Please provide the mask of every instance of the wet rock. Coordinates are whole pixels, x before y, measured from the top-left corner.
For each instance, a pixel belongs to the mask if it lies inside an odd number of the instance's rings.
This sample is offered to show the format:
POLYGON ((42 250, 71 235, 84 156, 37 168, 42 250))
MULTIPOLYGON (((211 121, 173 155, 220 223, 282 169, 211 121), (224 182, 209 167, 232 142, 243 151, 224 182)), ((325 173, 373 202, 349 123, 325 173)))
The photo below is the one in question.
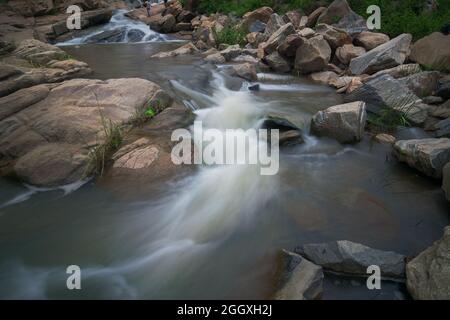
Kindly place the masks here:
POLYGON ((447 200, 450 201, 450 163, 448 163, 444 166, 443 171, 443 182, 442 189, 444 190, 446 197, 447 200))
POLYGON ((303 44, 305 39, 303 38, 298 34, 290 34, 282 41, 278 47, 278 51, 283 57, 292 58, 296 56, 297 49, 303 44))
POLYGON ((320 111, 314 115, 311 121, 311 132, 316 135, 329 137, 335 139, 341 143, 352 143, 360 141, 363 136, 366 123, 366 118, 365 103, 359 101, 330 107, 323 111, 320 111))
POLYGON ((259 20, 256 20, 250 25, 248 29, 250 33, 253 32, 264 33, 264 32, 266 28, 266 24, 259 20))
POLYGON ((333 51, 335 50, 339 47, 341 47, 346 44, 350 44, 352 43, 352 39, 347 33, 345 30, 330 26, 331 25, 323 24, 321 23, 316 26, 316 33, 322 35, 329 44, 333 51))
POLYGON ((226 61, 230 61, 235 58, 241 54, 242 50, 238 44, 234 45, 229 46, 225 49, 220 52, 222 56, 224 56, 226 60, 226 61))
POLYGON ((279 133, 279 145, 282 146, 290 146, 300 144, 304 142, 304 140, 301 131, 297 130, 290 130, 288 131, 283 131, 279 133))
POLYGON ((389 107, 399 112, 402 112, 411 123, 419 125, 424 123, 424 122, 427 117, 427 111, 429 106, 423 104, 419 97, 418 97, 405 86, 397 80, 386 74, 385 74, 369 80, 352 92, 346 95, 343 99, 347 102, 354 101, 364 101, 367 105, 367 110, 378 115, 383 107, 389 107))
POLYGON ((321 267, 314 264, 306 259, 295 253, 284 250, 282 250, 282 261, 280 269, 282 274, 280 278, 279 285, 280 289, 275 293, 275 299, 288 300, 311 300, 318 299, 322 296, 324 274, 321 267))
POLYGON ((364 31, 359 34, 355 37, 354 43, 358 46, 364 47, 367 51, 369 51, 389 41, 390 40, 389 36, 382 33, 379 33, 367 31, 364 31))
POLYGON ((309 73, 321 71, 325 69, 330 60, 331 56, 331 49, 327 41, 323 38, 324 37, 320 35, 306 40, 303 45, 299 47, 296 53, 295 65, 295 69, 304 74, 309 73))
POLYGON ((423 300, 450 300, 450 227, 446 227, 442 238, 434 243, 433 245, 421 253, 407 264, 406 269, 407 280, 406 284, 409 292, 414 299, 423 300))
POLYGON ((174 27, 176 23, 176 19, 175 18, 172 14, 168 14, 163 16, 162 14, 158 14, 158 15, 153 16, 149 19, 148 23, 151 29, 157 32, 164 33, 168 33, 172 32, 174 27))
POLYGON ((273 70, 279 72, 286 73, 290 71, 291 67, 288 61, 287 61, 276 51, 275 51, 265 57, 264 60, 270 67, 273 70))
POLYGON ((142 79, 129 78, 103 81, 97 80, 78 79, 66 81, 60 84, 50 86, 48 94, 43 88, 31 88, 15 94, 17 107, 16 112, 0 121, 0 158, 14 168, 16 175, 26 182, 38 186, 52 186, 68 184, 81 179, 89 173, 89 152, 92 148, 105 142, 105 123, 123 124, 134 118, 137 112, 156 101, 163 101, 161 108, 166 107, 165 102, 169 103, 171 99, 164 99, 164 92, 156 84, 142 79), (28 97, 33 93, 34 97, 28 97))
POLYGON ((162 52, 152 55, 151 58, 163 58, 174 57, 178 56, 183 55, 193 54, 199 51, 195 45, 190 42, 189 43, 178 48, 174 50, 166 52, 162 52))
POLYGON ((268 114, 265 118, 262 125, 261 126, 262 129, 277 129, 281 131, 279 132, 296 131, 301 131, 301 129, 291 121, 289 119, 273 114, 268 114))
POLYGON ((450 71, 450 35, 445 35, 439 32, 435 32, 417 41, 412 47, 411 51, 410 60, 414 61, 424 66, 438 70, 445 70, 450 71))
POLYGON ((216 54, 207 55, 209 56, 205 57, 205 61, 210 62, 214 64, 221 64, 226 62, 226 61, 222 54, 218 53, 214 53, 216 54))
POLYGON ((265 43, 264 47, 263 48, 267 54, 271 54, 272 52, 276 51, 279 45, 290 35, 294 34, 295 30, 292 24, 291 23, 287 23, 279 28, 278 30, 273 33, 265 43))
POLYGON ((146 34, 142 31, 138 29, 132 29, 127 32, 127 41, 130 42, 138 42, 142 41, 145 35, 146 34))
POLYGON ((381 70, 391 68, 404 63, 410 52, 410 44, 413 37, 409 34, 403 34, 352 60, 350 64, 350 70, 352 73, 357 75, 366 73, 367 74, 372 74, 381 70))
POLYGON ((335 72, 329 71, 324 71, 322 72, 312 73, 309 77, 314 81, 322 84, 331 85, 331 83, 337 80, 338 76, 335 72))
POLYGON ((260 86, 259 84, 255 84, 250 86, 247 88, 251 91, 258 91, 260 90, 260 86))
POLYGON ((310 14, 306 23, 306 27, 307 27, 311 28, 315 26, 319 17, 323 12, 327 10, 327 8, 325 7, 319 7, 310 14))
POLYGON ((126 28, 125 27, 121 28, 104 31, 98 34, 94 35, 90 37, 85 41, 88 43, 107 43, 120 42, 124 40, 126 35, 126 28))
POLYGON ((240 77, 246 80, 251 81, 255 81, 257 80, 257 76, 256 69, 254 65, 249 63, 242 63, 244 64, 233 65, 232 68, 233 69, 235 74, 240 77))
POLYGON ((346 65, 348 65, 352 59, 353 59, 362 55, 366 52, 364 48, 362 47, 358 47, 351 44, 346 44, 336 49, 336 56, 339 60, 341 62, 346 65))
POLYGON ((430 138, 428 139, 401 140, 396 142, 394 146, 394 153, 400 162, 404 162, 428 176, 436 178, 442 178, 442 169, 446 163, 450 162, 450 139, 444 138, 430 138))
POLYGON ((394 252, 375 249, 365 246, 361 244, 345 240, 316 244, 306 244, 295 249, 295 252, 299 254, 314 263, 323 267, 324 269, 348 275, 364 276, 367 277, 367 268, 371 265, 376 265, 380 267, 382 277, 396 279, 401 279, 405 277, 405 256, 394 252))
POLYGON ((436 92, 438 86, 438 82, 440 75, 440 73, 436 71, 424 71, 426 72, 421 72, 399 79, 398 79, 401 83, 405 85, 413 92, 419 97, 423 97, 431 95, 436 92))
POLYGON ((394 136, 388 134, 382 133, 381 134, 377 134, 374 138, 375 141, 379 143, 392 145, 393 144, 395 143, 396 139, 394 136))

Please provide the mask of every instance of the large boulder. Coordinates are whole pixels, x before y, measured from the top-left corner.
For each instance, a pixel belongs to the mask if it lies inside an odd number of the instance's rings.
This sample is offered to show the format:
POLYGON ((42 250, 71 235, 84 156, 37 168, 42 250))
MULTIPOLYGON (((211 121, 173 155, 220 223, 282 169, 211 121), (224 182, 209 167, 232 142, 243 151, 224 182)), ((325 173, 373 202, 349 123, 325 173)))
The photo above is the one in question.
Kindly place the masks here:
POLYGON ((238 44, 234 45, 229 46, 225 49, 220 52, 222 56, 227 60, 225 61, 230 61, 235 58, 239 56, 242 52, 242 50, 238 44))
POLYGON ((422 252, 407 264, 406 269, 407 280, 406 284, 409 292, 414 299, 425 300, 450 300, 450 227, 446 227, 442 238, 437 241, 430 247, 422 252))
POLYGON ((280 270, 279 290, 275 293, 275 299, 286 300, 311 300, 318 299, 322 296, 324 274, 323 276, 322 267, 318 266, 299 255, 295 253, 283 250, 281 259, 282 259, 280 270))
POLYGON ((278 48, 278 52, 283 56, 289 58, 295 58, 296 53, 298 48, 302 45, 303 45, 305 39, 303 38, 298 34, 291 34, 286 37, 280 44, 278 48))
POLYGON ((291 69, 291 67, 288 61, 281 56, 277 51, 275 51, 265 57, 264 60, 270 67, 273 70, 277 72, 288 73, 291 69))
MULTIPOLYGON (((3 168, 10 168, 23 181, 30 184, 45 187, 68 184, 89 176, 95 148, 107 144, 112 137, 106 132, 113 132, 114 127, 127 123, 149 106, 158 104, 158 111, 168 105, 171 100, 159 86, 147 80, 132 78, 101 81, 82 79, 69 80, 57 85, 48 85, 47 92, 45 88, 31 88, 15 94, 20 103, 16 102, 17 106, 7 117, 0 121, 0 160, 3 168), (33 94, 33 98, 23 97, 33 94)), ((7 97, 1 99, 12 100, 7 97)))
POLYGON ((343 104, 330 107, 325 110, 319 112, 314 115, 311 121, 311 132, 316 135, 329 137, 333 138, 342 143, 351 143, 360 141, 363 136, 367 118, 364 102, 353 102, 351 103, 343 104))
POLYGON ((250 25, 256 21, 260 21, 264 23, 268 22, 273 12, 272 8, 268 7, 262 7, 250 12, 246 13, 243 17, 242 25, 249 29, 250 25))
POLYGON ((315 26, 317 22, 318 19, 323 12, 328 8, 324 7, 319 7, 310 14, 307 19, 305 26, 311 28, 315 26))
POLYGON ((369 51, 389 41, 390 40, 389 36, 382 33, 379 33, 367 31, 364 31, 359 34, 355 37, 354 43, 359 46, 363 47, 368 51, 369 51))
POLYGON ((265 29, 264 35, 266 39, 270 38, 270 36, 278 30, 284 25, 286 24, 282 18, 282 17, 277 14, 278 13, 273 13, 270 17, 270 19, 269 19, 265 29))
POLYGON ((304 44, 297 49, 295 63, 295 69, 304 74, 321 71, 325 69, 330 61, 331 55, 331 49, 328 43, 323 36, 319 35, 312 38, 305 40, 304 44))
POLYGON ((418 73, 422 71, 419 64, 404 64, 396 67, 391 68, 379 71, 376 73, 370 76, 369 79, 371 79, 379 76, 383 74, 387 74, 396 79, 401 78, 407 77, 414 74, 418 73))
POLYGON ((350 64, 350 70, 354 75, 367 74, 372 74, 381 70, 394 67, 404 63, 410 52, 410 46, 412 38, 411 34, 403 34, 379 46, 352 60, 350 64))
POLYGON ((429 138, 425 139, 401 140, 396 142, 394 146, 394 153, 400 162, 404 162, 428 176, 441 179, 443 167, 450 161, 450 139, 446 138, 429 138))
POLYGON ((348 102, 355 101, 364 101, 367 105, 367 110, 378 115, 385 108, 391 108, 405 115, 405 116, 411 123, 419 125, 424 123, 428 115, 427 114, 428 106, 423 104, 422 100, 418 97, 406 86, 386 73, 375 78, 369 80, 344 97, 344 101, 348 102))
POLYGON ((265 43, 264 47, 263 47, 266 53, 269 54, 277 50, 278 46, 290 35, 294 34, 295 30, 292 24, 293 23, 287 23, 279 28, 278 30, 273 33, 265 43))
POLYGON ((434 94, 438 87, 438 81, 440 76, 439 72, 435 71, 424 71, 426 72, 421 72, 413 74, 403 78, 397 79, 406 86, 419 97, 423 97, 430 96, 434 94))
POLYGON ((352 39, 347 33, 345 30, 341 29, 325 24, 318 24, 316 27, 316 33, 322 35, 329 44, 333 51, 337 48, 342 46, 346 44, 350 44, 352 43, 352 39))
POLYGON ((40 41, 35 39, 26 39, 20 43, 18 47, 14 50, 12 54, 23 59, 27 60, 33 64, 41 66, 44 65, 53 60, 63 60, 68 55, 63 50, 58 47, 40 41))
POLYGON ((345 44, 341 47, 337 47, 335 54, 339 61, 345 65, 349 64, 351 60, 364 54, 367 51, 362 47, 355 46, 352 44, 345 44))
POLYGON ((421 64, 421 65, 437 70, 443 70, 450 71, 450 35, 445 35, 439 32, 435 32, 419 40, 412 46, 410 58, 411 60, 421 64))
POLYGON ((294 251, 309 260, 327 270, 348 275, 363 276, 368 277, 367 268, 372 265, 376 265, 380 267, 381 277, 396 279, 403 279, 405 276, 405 256, 391 251, 384 251, 371 248, 361 244, 345 240, 314 244, 308 244, 298 247, 294 251))
POLYGON ((335 0, 321 13, 317 20, 317 23, 323 23, 335 26, 341 28, 345 30, 350 34, 356 34, 367 29, 366 23, 364 19, 356 13, 352 11, 346 0, 335 0))
POLYGON ((171 14, 164 15, 160 14, 151 17, 148 22, 151 29, 157 32, 164 33, 168 33, 172 32, 174 27, 176 24, 176 18, 171 14))
POLYGON ((248 81, 255 81, 257 80, 257 76, 256 69, 255 65, 250 63, 241 63, 243 64, 232 65, 231 67, 232 69, 234 74, 248 81))
POLYGON ((446 198, 449 202, 450 200, 450 163, 448 163, 444 166, 443 171, 443 183, 442 187, 445 193, 446 198))

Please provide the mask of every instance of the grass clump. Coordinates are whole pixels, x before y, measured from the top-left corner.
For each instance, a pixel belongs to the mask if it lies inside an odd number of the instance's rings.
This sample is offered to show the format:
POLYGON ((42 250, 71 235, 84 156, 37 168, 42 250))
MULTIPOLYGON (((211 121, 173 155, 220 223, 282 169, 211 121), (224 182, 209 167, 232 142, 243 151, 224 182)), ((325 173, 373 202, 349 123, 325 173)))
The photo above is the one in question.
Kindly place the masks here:
POLYGON ((238 44, 241 46, 245 45, 246 41, 246 35, 247 33, 245 29, 241 27, 237 26, 227 26, 222 29, 223 30, 218 31, 214 31, 214 35, 216 40, 217 45, 224 44, 233 45, 238 44))
POLYGON ((374 131, 387 132, 391 132, 395 131, 397 127, 401 126, 403 127, 407 127, 411 126, 408 120, 407 121, 406 113, 398 111, 389 107, 385 106, 380 109, 378 114, 369 113, 367 121, 371 126, 374 131))

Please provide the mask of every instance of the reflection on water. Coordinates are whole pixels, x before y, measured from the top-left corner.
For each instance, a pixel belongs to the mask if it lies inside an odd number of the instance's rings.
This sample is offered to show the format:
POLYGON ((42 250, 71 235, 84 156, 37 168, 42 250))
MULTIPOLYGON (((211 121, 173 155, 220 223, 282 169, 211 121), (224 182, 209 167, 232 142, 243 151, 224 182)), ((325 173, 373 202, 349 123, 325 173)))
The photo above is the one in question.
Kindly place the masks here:
MULTIPOLYGON (((127 198, 105 186, 90 181, 76 191, 65 194, 60 189, 36 193, 25 199, 29 190, 6 180, 0 180, 0 297, 15 298, 210 298, 269 298, 273 292, 277 249, 282 248, 291 249, 303 243, 347 239, 378 248, 392 250, 411 255, 423 249, 441 236, 443 226, 449 223, 448 208, 438 184, 421 176, 392 159, 388 146, 371 143, 367 138, 359 144, 343 146, 332 140, 306 136, 305 144, 285 149, 280 156, 280 173, 275 176, 261 176, 256 166, 225 166, 203 167, 187 177, 160 182, 156 185, 126 185, 127 193, 139 192, 142 196, 127 198), (82 268, 82 291, 65 290, 65 268, 73 263, 82 268), (4 204, 18 197, 26 201, 4 204)), ((142 77, 158 82, 179 100, 192 100, 200 109, 197 114, 207 127, 223 129, 240 127, 251 128, 267 113, 276 113, 302 123, 306 134, 311 116, 317 111, 342 101, 334 92, 299 78, 279 79, 268 74, 259 80, 263 86, 261 92, 250 92, 236 79, 213 76, 212 69, 195 56, 180 57, 149 62, 148 57, 158 50, 173 48, 174 43, 128 45, 87 45, 67 48, 70 54, 91 64, 98 78, 123 77, 142 77)), ((374 298, 374 293, 355 283, 328 277, 325 286, 324 298, 374 298)), ((386 284, 380 297, 402 298, 398 285, 386 284)))

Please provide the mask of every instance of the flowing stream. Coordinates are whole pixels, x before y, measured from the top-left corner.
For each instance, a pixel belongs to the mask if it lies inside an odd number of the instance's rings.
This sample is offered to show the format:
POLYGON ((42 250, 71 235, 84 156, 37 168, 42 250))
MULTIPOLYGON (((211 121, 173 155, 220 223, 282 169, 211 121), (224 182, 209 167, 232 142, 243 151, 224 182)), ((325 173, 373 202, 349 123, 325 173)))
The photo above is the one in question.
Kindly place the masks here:
MULTIPOLYGON (((0 298, 44 298, 235 299, 253 299, 270 298, 276 287, 278 252, 280 248, 290 249, 305 243, 347 239, 378 248, 415 255, 441 236, 442 228, 449 223, 448 208, 438 184, 421 176, 392 158, 389 146, 371 143, 367 137, 357 145, 341 145, 331 139, 318 139, 308 135, 311 116, 318 111, 341 102, 342 98, 331 89, 298 77, 273 74, 259 74, 260 92, 248 91, 248 83, 226 75, 222 67, 214 68, 195 55, 149 61, 149 56, 160 51, 176 48, 180 43, 159 41, 131 44, 82 44, 87 40, 78 39, 65 47, 69 54, 89 64, 95 72, 92 78, 142 77, 158 83, 177 100, 192 108, 206 127, 222 130, 229 128, 257 128, 266 114, 278 114, 303 128, 306 143, 281 150, 279 162, 280 172, 274 176, 262 176, 257 165, 198 166, 197 170, 162 181, 111 187, 106 183, 87 182, 56 189, 38 189, 0 178, 0 298), (66 290, 66 267, 74 263, 82 268, 82 290, 66 290)), ((398 299, 407 298, 403 284, 385 282, 379 292, 368 291, 363 280, 339 278, 328 274, 324 286, 324 299, 368 298, 398 299)), ((405 130, 399 133, 404 138, 420 135, 417 131, 405 130)))

